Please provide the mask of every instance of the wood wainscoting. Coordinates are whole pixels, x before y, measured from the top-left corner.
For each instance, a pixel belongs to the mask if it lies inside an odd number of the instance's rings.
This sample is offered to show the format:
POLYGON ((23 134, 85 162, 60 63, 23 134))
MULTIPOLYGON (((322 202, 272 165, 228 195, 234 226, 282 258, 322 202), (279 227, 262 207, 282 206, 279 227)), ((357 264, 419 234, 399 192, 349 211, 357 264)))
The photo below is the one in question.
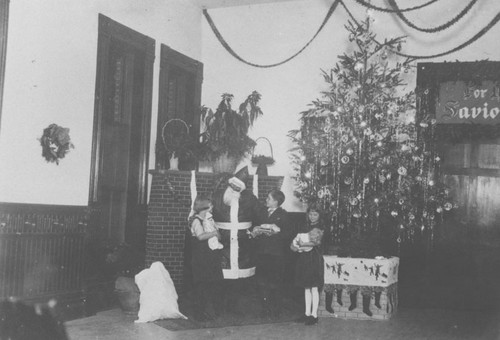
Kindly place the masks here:
POLYGON ((0 203, 0 299, 13 298, 20 299, 29 303, 40 302, 45 302, 51 299, 57 299, 56 313, 66 320, 84 315, 85 295, 84 286, 85 264, 85 252, 88 235, 88 213, 89 209, 85 206, 65 206, 11 203, 0 203))

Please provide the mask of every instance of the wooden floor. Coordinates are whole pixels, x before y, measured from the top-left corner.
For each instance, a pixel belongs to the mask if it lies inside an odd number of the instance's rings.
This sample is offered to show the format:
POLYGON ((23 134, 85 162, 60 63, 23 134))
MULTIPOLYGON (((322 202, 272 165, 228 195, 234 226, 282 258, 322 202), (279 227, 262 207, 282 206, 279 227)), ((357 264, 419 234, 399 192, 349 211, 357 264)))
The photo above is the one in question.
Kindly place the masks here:
POLYGON ((152 323, 142 324, 136 324, 133 317, 127 316, 117 309, 99 313, 92 317, 66 322, 66 328, 71 340, 128 340, 189 339, 236 339, 240 340, 251 339, 363 339, 451 339, 491 340, 500 339, 500 314, 488 312, 431 309, 409 309, 401 308, 391 320, 381 321, 347 320, 331 318, 321 318, 317 326, 309 326, 293 323, 270 324, 222 328, 181 331, 169 331, 152 323))

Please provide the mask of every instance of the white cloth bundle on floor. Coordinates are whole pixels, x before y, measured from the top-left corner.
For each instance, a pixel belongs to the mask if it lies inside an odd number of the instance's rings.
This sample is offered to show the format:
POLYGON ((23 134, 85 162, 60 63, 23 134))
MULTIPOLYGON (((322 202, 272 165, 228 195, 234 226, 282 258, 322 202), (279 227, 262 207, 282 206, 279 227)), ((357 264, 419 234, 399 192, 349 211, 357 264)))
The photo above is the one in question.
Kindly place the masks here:
POLYGON ((150 322, 160 319, 171 318, 181 318, 188 319, 179 311, 177 302, 178 296, 174 284, 168 272, 162 263, 158 261, 151 264, 150 269, 145 269, 135 276, 135 282, 139 288, 140 292, 140 306, 137 323, 150 322))

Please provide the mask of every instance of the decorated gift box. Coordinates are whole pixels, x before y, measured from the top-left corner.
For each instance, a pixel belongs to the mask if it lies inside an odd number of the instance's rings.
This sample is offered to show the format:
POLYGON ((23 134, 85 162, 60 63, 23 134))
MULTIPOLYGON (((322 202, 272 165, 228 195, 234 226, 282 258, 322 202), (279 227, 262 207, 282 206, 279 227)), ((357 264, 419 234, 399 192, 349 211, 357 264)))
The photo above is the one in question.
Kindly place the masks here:
POLYGON ((378 257, 374 259, 360 258, 345 258, 334 256, 324 256, 324 260, 325 284, 348 285, 371 286, 387 287, 398 281, 399 257, 394 257, 388 258, 378 257))
POLYGON ((345 318, 366 319, 376 319, 380 320, 389 319, 395 312, 397 308, 397 287, 399 263, 399 257, 384 258, 378 257, 373 259, 365 258, 348 258, 333 256, 324 256, 325 287, 322 296, 322 305, 319 315, 345 318))

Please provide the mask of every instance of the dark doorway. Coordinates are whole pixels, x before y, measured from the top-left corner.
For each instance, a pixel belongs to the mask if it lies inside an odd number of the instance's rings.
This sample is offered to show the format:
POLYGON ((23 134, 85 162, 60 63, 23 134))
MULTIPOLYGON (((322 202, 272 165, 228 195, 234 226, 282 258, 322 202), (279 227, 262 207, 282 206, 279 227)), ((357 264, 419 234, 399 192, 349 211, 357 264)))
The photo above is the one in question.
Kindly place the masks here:
POLYGON ((147 175, 150 131, 152 82, 155 41, 104 16, 99 14, 99 27, 93 140, 89 204, 97 213, 97 237, 117 243, 125 242, 139 249, 145 248, 145 239, 147 208, 147 175))

